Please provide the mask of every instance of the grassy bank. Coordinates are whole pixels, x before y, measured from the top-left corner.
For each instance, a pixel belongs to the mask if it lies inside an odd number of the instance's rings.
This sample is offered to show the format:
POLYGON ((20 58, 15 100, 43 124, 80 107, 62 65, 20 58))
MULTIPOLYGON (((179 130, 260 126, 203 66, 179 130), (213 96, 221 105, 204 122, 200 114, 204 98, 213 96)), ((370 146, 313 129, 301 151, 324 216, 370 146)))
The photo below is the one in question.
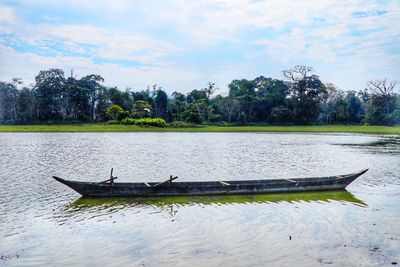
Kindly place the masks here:
POLYGON ((329 125, 307 126, 209 126, 193 128, 158 128, 142 127, 131 125, 113 125, 98 123, 94 123, 90 124, 70 125, 34 125, 0 126, 0 132, 294 132, 335 133, 357 133, 380 134, 389 134, 400 135, 400 126, 391 127, 379 126, 365 126, 329 125))

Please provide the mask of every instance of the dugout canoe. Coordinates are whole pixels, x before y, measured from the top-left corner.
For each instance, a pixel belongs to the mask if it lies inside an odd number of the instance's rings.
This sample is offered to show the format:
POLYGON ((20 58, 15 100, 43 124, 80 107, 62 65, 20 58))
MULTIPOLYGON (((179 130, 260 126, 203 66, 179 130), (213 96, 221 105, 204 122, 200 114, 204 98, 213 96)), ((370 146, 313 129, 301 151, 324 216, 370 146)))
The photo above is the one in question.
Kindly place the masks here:
POLYGON ((174 182, 178 177, 171 177, 165 181, 157 183, 151 182, 121 183, 113 182, 117 177, 113 177, 111 172, 110 179, 99 183, 93 182, 86 182, 65 180, 55 176, 52 177, 59 182, 71 188, 83 196, 90 197, 138 196, 173 196, 196 195, 215 195, 238 194, 282 193, 310 191, 339 190, 344 189, 357 178, 369 170, 365 169, 351 174, 323 177, 299 178, 260 180, 243 180, 221 181, 185 182, 174 182))

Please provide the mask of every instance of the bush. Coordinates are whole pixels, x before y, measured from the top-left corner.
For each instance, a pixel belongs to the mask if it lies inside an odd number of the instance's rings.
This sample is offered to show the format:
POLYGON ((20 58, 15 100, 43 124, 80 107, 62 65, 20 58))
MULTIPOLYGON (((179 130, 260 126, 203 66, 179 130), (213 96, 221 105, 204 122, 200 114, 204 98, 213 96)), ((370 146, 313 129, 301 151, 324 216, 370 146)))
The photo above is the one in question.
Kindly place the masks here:
POLYGON ((121 124, 128 125, 134 125, 136 121, 136 119, 130 118, 124 118, 123 120, 122 118, 121 124))
POLYGON ((135 121, 135 125, 142 126, 142 127, 145 126, 162 127, 164 127, 166 126, 166 122, 164 119, 158 118, 143 118, 141 119, 136 119, 135 121))

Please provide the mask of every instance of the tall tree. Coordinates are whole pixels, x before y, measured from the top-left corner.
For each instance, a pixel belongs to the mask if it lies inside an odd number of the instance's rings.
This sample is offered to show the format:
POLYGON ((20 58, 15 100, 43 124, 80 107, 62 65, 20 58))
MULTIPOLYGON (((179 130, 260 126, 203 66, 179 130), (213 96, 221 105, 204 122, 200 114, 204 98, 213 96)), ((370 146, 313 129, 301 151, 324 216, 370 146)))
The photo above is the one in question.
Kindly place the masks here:
POLYGON ((252 121, 254 117, 255 97, 256 93, 255 88, 255 84, 250 80, 243 79, 241 80, 234 80, 228 85, 229 91, 229 97, 236 99, 238 102, 240 107, 240 111, 239 115, 240 119, 240 123, 245 124, 249 121, 252 121))
POLYGON ((290 90, 290 100, 293 110, 293 115, 296 123, 306 124, 315 121, 320 111, 320 105, 326 93, 326 88, 320 80, 318 76, 313 74, 313 67, 302 65, 297 65, 291 69, 283 71, 283 75, 290 90))
POLYGON ((346 95, 347 111, 348 116, 348 120, 353 123, 360 123, 364 118, 364 112, 365 112, 363 107, 362 102, 355 91, 348 91, 346 95))
POLYGON ((394 91, 395 88, 398 83, 397 81, 389 81, 385 78, 381 79, 371 80, 367 83, 368 89, 371 93, 366 111, 366 122, 370 124, 383 125, 391 125, 395 123, 397 119, 399 112, 396 108, 397 106, 397 97, 394 91))
POLYGON ((154 115, 155 117, 166 118, 167 108, 168 97, 165 91, 163 91, 161 87, 159 87, 157 88, 155 84, 153 87, 153 91, 152 96, 153 94, 154 115))
POLYGON ((175 120, 180 121, 182 121, 182 113, 186 105, 186 96, 183 94, 176 91, 175 90, 172 94, 173 98, 173 102, 171 104, 173 110, 174 106, 176 110, 175 115, 175 120))
POLYGON ((85 87, 82 82, 71 75, 67 80, 66 84, 65 99, 68 99, 68 105, 66 109, 68 113, 67 117, 71 119, 77 120, 86 121, 90 120, 91 116, 91 112, 89 102, 89 88, 85 87))
POLYGON ((11 83, 0 82, 0 121, 16 120, 17 116, 18 91, 15 84, 11 83))
POLYGON ((253 80, 254 85, 255 83, 256 97, 256 119, 263 121, 276 121, 278 111, 281 112, 285 111, 287 114, 287 98, 289 90, 287 86, 283 81, 271 78, 267 78, 260 76, 253 80), (275 115, 272 119, 272 110, 275 108, 279 108, 275 110, 275 115))
POLYGON ((397 81, 388 81, 387 77, 382 79, 371 80, 367 83, 369 91, 373 92, 371 93, 377 97, 379 97, 383 98, 387 115, 388 116, 390 115, 393 110, 391 108, 390 102, 390 98, 396 97, 394 95, 394 90, 396 86, 399 82, 397 81))
POLYGON ((19 91, 18 102, 18 108, 17 119, 25 123, 31 121, 35 119, 34 116, 34 98, 32 90, 26 87, 24 87, 19 91))
POLYGON ((223 97, 219 95, 214 99, 214 101, 216 106, 218 106, 216 109, 220 111, 224 121, 226 121, 230 123, 235 121, 238 119, 240 112, 240 105, 238 101, 232 97, 223 97))
POLYGON ((211 96, 220 88, 216 87, 214 82, 208 82, 208 86, 207 87, 203 89, 205 91, 207 99, 210 100, 211 96))
POLYGON ((64 90, 65 83, 65 79, 63 70, 59 69, 40 70, 39 74, 35 77, 36 84, 34 88, 35 92, 35 96, 37 99, 37 116, 39 120, 60 119, 61 117, 61 97, 64 90))
POLYGON ((84 87, 88 88, 89 92, 89 102, 91 113, 91 120, 94 121, 96 120, 96 111, 97 103, 102 86, 100 83, 104 82, 104 80, 102 76, 94 74, 90 74, 81 78, 81 85, 84 87))

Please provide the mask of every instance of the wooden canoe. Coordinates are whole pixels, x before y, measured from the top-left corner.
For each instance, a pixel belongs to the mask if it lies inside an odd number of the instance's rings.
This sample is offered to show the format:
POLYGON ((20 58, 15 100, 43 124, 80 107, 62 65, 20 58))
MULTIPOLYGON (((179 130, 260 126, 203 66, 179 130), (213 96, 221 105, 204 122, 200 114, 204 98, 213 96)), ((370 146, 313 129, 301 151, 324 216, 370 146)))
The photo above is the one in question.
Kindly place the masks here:
POLYGON ((94 182, 85 182, 65 180, 54 175, 53 178, 71 188, 83 196, 96 197, 135 196, 169 196, 192 195, 209 195, 242 194, 273 193, 283 193, 309 191, 334 190, 338 190, 343 189, 361 175, 369 170, 365 169, 352 174, 324 177, 302 178, 279 179, 265 180, 208 181, 198 182, 172 182, 178 177, 172 177, 164 182, 156 183, 137 182, 135 183, 114 183, 111 174, 111 183, 106 181, 98 183, 94 182))

